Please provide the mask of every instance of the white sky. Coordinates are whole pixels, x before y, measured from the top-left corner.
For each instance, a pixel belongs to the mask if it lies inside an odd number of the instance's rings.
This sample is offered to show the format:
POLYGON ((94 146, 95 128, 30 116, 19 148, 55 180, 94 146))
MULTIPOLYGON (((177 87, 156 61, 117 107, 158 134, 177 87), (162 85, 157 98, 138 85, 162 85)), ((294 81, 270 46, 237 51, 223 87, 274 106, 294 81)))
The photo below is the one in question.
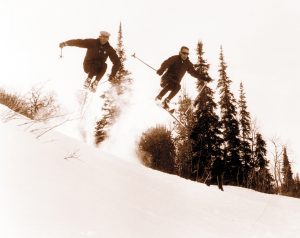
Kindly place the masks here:
MULTIPOLYGON (((76 89, 81 87, 85 76, 82 65, 85 50, 65 47, 63 60, 58 58, 59 53, 58 42, 74 38, 93 38, 98 36, 100 30, 107 30, 112 33, 111 44, 116 47, 118 25, 122 20, 124 35, 124 42, 128 57, 127 65, 141 93, 135 98, 143 102, 143 96, 149 100, 158 90, 159 77, 146 67, 129 57, 134 52, 157 68, 165 58, 177 53, 180 45, 188 45, 191 50, 191 60, 195 62, 196 57, 194 50, 198 40, 202 40, 205 48, 205 56, 211 65, 211 76, 218 79, 219 49, 222 43, 228 67, 228 75, 233 82, 232 89, 237 98, 239 82, 243 81, 250 111, 253 118, 257 118, 261 131, 267 140, 276 135, 289 146, 290 158, 295 161, 295 168, 300 171, 299 107, 300 95, 300 74, 299 70, 300 40, 300 18, 298 1, 260 0, 245 1, 235 0, 213 0, 209 1, 197 0, 175 1, 139 1, 135 0, 127 1, 115 0, 99 1, 71 1, 47 0, 7 1, 1 0, 0 17, 1 40, 0 38, 1 67, 0 86, 17 91, 22 89, 26 90, 36 83, 49 81, 48 85, 57 91, 58 95, 70 108, 74 107, 76 89)), ((186 75, 183 83, 194 96, 195 80, 186 75)), ((136 117, 141 112, 136 111, 136 117)), ((215 89, 215 82, 211 85, 215 89)))

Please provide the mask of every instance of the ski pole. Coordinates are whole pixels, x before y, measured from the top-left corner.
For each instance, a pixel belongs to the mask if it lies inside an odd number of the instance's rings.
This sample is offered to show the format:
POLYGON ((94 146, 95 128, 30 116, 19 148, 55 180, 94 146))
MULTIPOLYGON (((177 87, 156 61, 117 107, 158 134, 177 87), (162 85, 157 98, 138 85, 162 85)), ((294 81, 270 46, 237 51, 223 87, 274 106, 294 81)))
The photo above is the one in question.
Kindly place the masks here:
MULTIPOLYGON (((203 90, 206 86, 207 85, 207 81, 206 80, 202 87, 199 93, 200 96, 203 90)), ((186 113, 190 110, 193 105, 194 104, 191 104, 184 113, 186 116, 186 113)))
POLYGON ((199 93, 200 96, 203 90, 206 86, 207 85, 207 81, 205 81, 199 93))
POLYGON ((147 66, 152 69, 156 72, 157 70, 153 67, 148 64, 136 56, 135 52, 132 56, 134 58, 138 60, 147 66))
POLYGON ((60 47, 61 50, 60 53, 59 57, 62 58, 63 58, 62 49, 64 48, 60 47))

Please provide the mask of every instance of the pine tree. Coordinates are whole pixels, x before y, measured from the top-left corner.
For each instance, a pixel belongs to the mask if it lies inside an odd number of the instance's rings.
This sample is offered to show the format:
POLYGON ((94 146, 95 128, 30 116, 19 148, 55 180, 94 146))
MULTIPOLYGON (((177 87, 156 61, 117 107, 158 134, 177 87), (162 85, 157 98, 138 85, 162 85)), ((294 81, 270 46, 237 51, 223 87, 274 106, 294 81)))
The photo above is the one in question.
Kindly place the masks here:
POLYGON ((182 123, 186 125, 184 128, 180 123, 175 122, 175 136, 174 141, 176 149, 176 157, 175 162, 176 170, 176 174, 182 177, 189 179, 191 178, 191 174, 192 168, 191 169, 192 154, 192 150, 190 138, 191 128, 193 123, 192 100, 187 94, 185 89, 179 99, 179 107, 177 113, 177 117, 182 123))
POLYGON ((113 99, 116 97, 111 95, 115 92, 112 91, 114 90, 109 90, 101 97, 105 98, 104 104, 103 104, 102 108, 103 114, 100 120, 96 122, 95 133, 95 144, 97 145, 104 141, 107 137, 110 126, 114 124, 117 118, 120 114, 120 110, 116 104, 116 101, 113 99))
POLYGON ((299 174, 297 173, 294 180, 294 183, 293 196, 294 197, 300 198, 300 181, 299 174))
POLYGON ((132 82, 132 80, 130 76, 131 74, 125 67, 125 61, 127 60, 125 50, 123 44, 123 35, 122 26, 121 22, 119 26, 118 37, 118 42, 116 51, 119 57, 121 62, 121 66, 115 77, 113 84, 117 89, 117 94, 120 95, 125 93, 125 91, 129 90, 129 88, 132 82))
POLYGON ((274 180, 268 168, 269 162, 266 157, 267 153, 267 145, 261 134, 258 132, 255 137, 256 138, 255 145, 254 159, 251 164, 252 165, 251 170, 252 174, 250 187, 254 189, 262 192, 273 193, 273 186, 272 184, 274 180))
POLYGON ((241 164, 239 152, 241 142, 239 138, 239 123, 237 119, 236 101, 233 94, 231 93, 230 88, 231 81, 228 77, 226 72, 227 66, 224 60, 224 57, 222 48, 221 46, 220 59, 220 64, 219 73, 220 77, 218 81, 218 87, 220 91, 220 99, 219 103, 221 110, 221 120, 223 133, 224 145, 224 153, 226 164, 226 169, 224 177, 225 182, 235 185, 239 185, 241 180, 241 164))
MULTIPOLYGON (((207 85, 202 89, 203 85, 203 81, 197 81, 197 88, 199 93, 194 103, 194 122, 191 131, 191 135, 190 135, 192 147, 192 167, 194 175, 195 180, 204 182, 209 173, 210 169, 213 159, 217 158, 222 156, 222 152, 220 147, 222 142, 221 135, 221 125, 218 116, 215 111, 218 105, 214 101, 214 93, 212 89, 207 85)), ((202 42, 198 42, 197 49, 198 61, 196 66, 196 70, 201 74, 203 78, 209 78, 208 72, 209 68, 209 65, 203 57, 204 52, 202 42)))
POLYGON ((285 194, 290 195, 291 192, 293 188, 294 183, 293 176, 293 175, 290 162, 288 158, 287 152, 287 148, 285 146, 283 149, 283 166, 282 168, 283 182, 281 186, 282 193, 285 194))
POLYGON ((102 117, 97 121, 95 129, 95 143, 98 144, 102 142, 107 138, 109 129, 116 121, 119 116, 123 105, 126 104, 124 99, 122 97, 125 93, 130 91, 130 88, 132 81, 130 77, 130 73, 125 67, 126 56, 123 44, 123 35, 121 22, 119 26, 118 38, 118 42, 116 52, 119 57, 121 62, 121 66, 115 77, 115 80, 111 83, 111 87, 106 91, 105 91, 101 97, 105 100, 102 109, 102 117))
POLYGON ((241 144, 240 149, 240 154, 242 166, 242 170, 243 186, 247 186, 247 182, 249 175, 251 164, 250 166, 251 156, 251 147, 250 142, 251 140, 250 136, 251 132, 251 119, 250 114, 247 109, 247 105, 246 98, 243 85, 241 81, 240 86, 240 97, 238 102, 239 108, 239 113, 240 135, 241 144))
POLYGON ((256 135, 255 152, 255 156, 256 162, 255 166, 261 169, 266 167, 268 165, 268 161, 266 159, 267 150, 266 147, 267 146, 265 141, 260 133, 257 133, 256 135))
MULTIPOLYGON (((202 41, 199 41, 197 44, 196 52, 197 54, 197 64, 195 64, 195 68, 201 75, 203 79, 206 79, 210 81, 212 80, 208 73, 210 65, 206 62, 208 61, 204 59, 204 53, 205 53, 203 49, 203 45, 202 41)), ((201 90, 201 88, 203 85, 204 81, 202 80, 198 80, 197 85, 198 90, 201 90)))

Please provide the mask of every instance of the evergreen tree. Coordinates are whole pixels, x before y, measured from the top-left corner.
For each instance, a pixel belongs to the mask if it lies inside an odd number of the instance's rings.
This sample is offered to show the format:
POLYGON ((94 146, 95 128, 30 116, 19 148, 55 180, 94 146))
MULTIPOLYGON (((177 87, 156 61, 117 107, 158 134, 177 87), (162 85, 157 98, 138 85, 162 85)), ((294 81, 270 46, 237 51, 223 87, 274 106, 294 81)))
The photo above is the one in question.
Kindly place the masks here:
POLYGON ((285 146, 283 149, 283 166, 282 168, 283 182, 281 186, 281 190, 283 194, 291 195, 290 194, 293 188, 294 183, 292 169, 291 171, 291 166, 290 162, 288 158, 287 152, 287 148, 285 146))
POLYGON ((122 26, 120 22, 118 37, 118 42, 116 51, 119 57, 121 62, 121 66, 115 77, 115 81, 111 82, 111 87, 106 91, 105 91, 101 97, 105 100, 102 109, 102 117, 97 121, 95 129, 95 143, 98 144, 102 142, 107 138, 109 129, 116 121, 120 114, 121 110, 125 103, 125 99, 121 97, 126 93, 124 92, 129 92, 132 81, 130 77, 130 73, 125 67, 126 56, 123 44, 123 37, 122 26))
POLYGON ((255 152, 255 156, 256 162, 255 166, 261 169, 266 167, 268 164, 268 162, 266 158, 267 151, 266 146, 267 146, 265 141, 260 133, 257 133, 256 135, 255 152))
POLYGON ((100 120, 96 122, 95 133, 95 144, 97 145, 104 141, 107 137, 109 128, 115 123, 116 119, 120 114, 120 110, 116 104, 115 98, 115 94, 113 97, 114 92, 112 87, 110 90, 106 91, 102 97, 103 99, 104 97, 104 103, 102 107, 103 114, 100 120))
POLYGON ((244 88, 242 82, 240 84, 240 97, 238 102, 239 108, 239 113, 240 135, 241 144, 240 149, 240 154, 242 166, 242 171, 243 185, 247 187, 247 180, 249 176, 250 169, 251 153, 251 147, 250 143, 251 139, 250 137, 251 131, 251 119, 250 114, 247 109, 247 105, 246 98, 244 91, 244 88))
POLYGON ((297 173, 294 180, 294 183, 293 196, 294 197, 300 198, 300 181, 299 174, 297 173))
MULTIPOLYGON (((203 84, 203 80, 197 82, 197 88, 199 93, 194 103, 194 122, 191 131, 191 136, 190 134, 192 149, 192 167, 195 180, 204 182, 209 173, 210 169, 213 159, 217 158, 222 156, 222 152, 220 147, 222 142, 220 129, 221 125, 218 116, 215 111, 218 105, 214 101, 214 93, 212 89, 207 85, 202 91, 203 84)), ((198 42, 197 49, 198 61, 196 66, 196 70, 201 74, 203 78, 209 78, 208 72, 209 68, 209 65, 203 57, 204 52, 202 42, 198 42)))
POLYGON ((254 158, 251 169, 252 173, 252 178, 251 180, 252 182, 250 187, 254 189, 262 192, 273 193, 273 186, 272 184, 274 180, 268 168, 269 162, 266 157, 267 153, 267 145, 265 141, 260 133, 257 133, 255 137, 256 138, 255 145, 255 153, 254 158))
POLYGON ((129 90, 132 83, 132 80, 130 76, 131 74, 125 67, 125 61, 127 60, 125 50, 123 44, 123 37, 122 24, 120 23, 119 27, 118 38, 118 42, 116 51, 119 57, 121 62, 121 66, 115 77, 113 84, 116 88, 117 94, 118 95, 124 94, 127 90, 129 90))
POLYGON ((226 169, 224 178, 225 182, 231 184, 236 185, 240 185, 241 177, 241 164, 239 152, 241 142, 239 138, 239 123, 237 119, 236 101, 233 94, 231 93, 230 88, 231 81, 228 77, 226 72, 227 66, 224 59, 223 51, 221 47, 220 58, 220 63, 219 74, 218 87, 220 91, 220 99, 219 103, 221 111, 221 120, 223 133, 224 145, 224 153, 226 164, 226 169))
POLYGON ((175 130, 176 134, 174 141, 176 149, 176 157, 175 162, 176 170, 176 174, 182 177, 189 179, 191 178, 191 168, 192 150, 190 138, 191 128, 193 124, 193 120, 192 101, 185 91, 184 89, 182 95, 178 101, 179 106, 177 114, 178 119, 187 126, 184 127, 179 123, 176 122, 175 130))

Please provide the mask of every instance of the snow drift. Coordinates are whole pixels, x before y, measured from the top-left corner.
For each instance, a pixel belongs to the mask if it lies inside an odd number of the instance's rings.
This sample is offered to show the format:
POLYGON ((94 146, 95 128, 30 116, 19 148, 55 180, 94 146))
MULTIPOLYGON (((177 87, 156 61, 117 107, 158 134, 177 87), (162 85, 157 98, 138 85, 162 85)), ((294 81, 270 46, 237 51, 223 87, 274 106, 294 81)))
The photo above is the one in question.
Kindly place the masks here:
POLYGON ((19 119, 6 122, 0 122, 0 189, 1 193, 0 202, 0 237, 11 238, 42 238, 117 237, 139 238, 168 237, 176 238, 191 237, 218 238, 222 237, 239 238, 298 237, 300 233, 300 200, 286 197, 265 194, 241 188, 225 186, 225 192, 221 192, 214 186, 208 187, 204 185, 149 169, 102 152, 90 146, 70 138, 55 131, 51 131, 38 138, 35 129, 24 126, 24 119, 19 119))

